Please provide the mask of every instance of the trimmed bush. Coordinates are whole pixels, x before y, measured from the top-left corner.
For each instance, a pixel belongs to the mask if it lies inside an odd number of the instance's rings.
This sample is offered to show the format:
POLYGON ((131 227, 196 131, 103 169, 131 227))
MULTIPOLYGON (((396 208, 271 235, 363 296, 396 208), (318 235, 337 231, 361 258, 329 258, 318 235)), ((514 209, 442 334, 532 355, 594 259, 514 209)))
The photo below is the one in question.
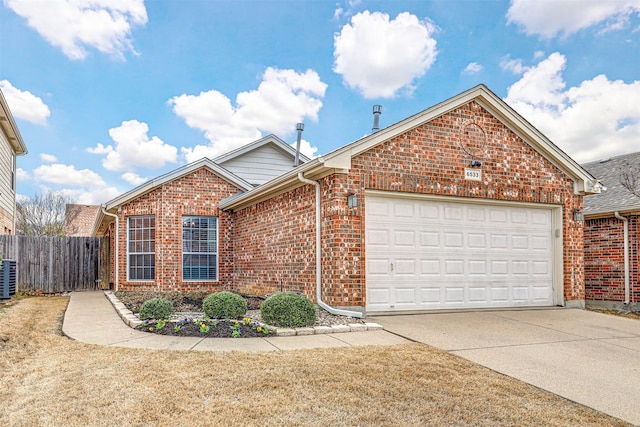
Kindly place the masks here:
POLYGON ((154 298, 147 300, 142 304, 139 315, 141 320, 152 319, 168 319, 175 312, 174 307, 172 302, 166 299, 162 298, 154 298))
POLYGON ((247 312, 247 302, 242 296, 228 291, 222 291, 211 294, 204 298, 203 303, 203 310, 207 316, 212 318, 235 319, 243 315, 247 312))
POLYGON ((287 292, 273 295, 263 302, 260 307, 262 321, 267 324, 280 327, 304 327, 313 325, 317 318, 315 305, 306 296, 293 293, 287 292))

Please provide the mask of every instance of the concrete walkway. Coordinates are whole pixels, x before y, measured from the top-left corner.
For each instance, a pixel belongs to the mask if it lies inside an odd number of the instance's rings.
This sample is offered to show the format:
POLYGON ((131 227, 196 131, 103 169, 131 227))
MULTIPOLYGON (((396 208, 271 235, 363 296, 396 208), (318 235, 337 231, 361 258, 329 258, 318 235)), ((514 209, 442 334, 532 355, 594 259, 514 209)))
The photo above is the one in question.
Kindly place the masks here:
POLYGON ((75 340, 87 343, 122 347, 173 350, 211 351, 226 352, 231 351, 260 352, 320 348, 328 348, 373 345, 395 345, 410 342, 384 330, 309 335, 255 338, 218 338, 174 337, 148 333, 135 330, 126 325, 116 312, 113 306, 102 291, 94 292, 73 292, 65 313, 62 330, 65 335, 75 340))
POLYGON ((543 309, 535 310, 484 311, 411 315, 379 316, 367 319, 383 326, 387 330, 416 341, 440 348, 504 374, 513 377, 636 425, 640 425, 640 410, 637 402, 640 395, 640 321, 576 309, 543 309))

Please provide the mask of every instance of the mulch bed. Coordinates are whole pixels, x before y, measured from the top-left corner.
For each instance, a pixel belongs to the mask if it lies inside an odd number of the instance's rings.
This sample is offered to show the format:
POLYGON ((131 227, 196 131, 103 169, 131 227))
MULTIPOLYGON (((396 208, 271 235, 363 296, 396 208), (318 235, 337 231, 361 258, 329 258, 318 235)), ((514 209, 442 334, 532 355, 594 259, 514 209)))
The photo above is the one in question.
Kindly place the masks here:
MULTIPOLYGON (((233 334, 236 321, 232 320, 210 320, 206 321, 190 318, 186 318, 179 321, 169 321, 159 329, 156 321, 148 321, 135 328, 141 331, 163 335, 176 336, 210 338, 240 338, 263 337, 274 334, 270 331, 266 334, 263 330, 257 331, 257 325, 244 325, 241 319, 236 320, 241 324, 236 330, 239 333, 233 334), (206 332, 200 328, 203 323, 209 328, 206 332)), ((211 292, 166 292, 162 293, 156 292, 117 292, 116 295, 123 304, 133 311, 137 313, 146 299, 161 297, 171 300, 177 312, 202 312, 202 300, 211 292)), ((265 299, 254 296, 243 296, 247 304, 249 310, 257 310, 265 299)))
POLYGON ((155 321, 146 322, 136 328, 139 330, 164 335, 209 338, 240 338, 263 337, 272 335, 271 330, 266 333, 263 330, 257 330, 257 325, 245 324, 241 321, 238 321, 239 327, 236 328, 237 334, 233 336, 235 321, 225 320, 213 321, 215 320, 196 320, 188 318, 177 322, 167 322, 162 328, 158 329, 155 321), (204 329, 209 329, 204 331, 202 325, 205 325, 204 329))

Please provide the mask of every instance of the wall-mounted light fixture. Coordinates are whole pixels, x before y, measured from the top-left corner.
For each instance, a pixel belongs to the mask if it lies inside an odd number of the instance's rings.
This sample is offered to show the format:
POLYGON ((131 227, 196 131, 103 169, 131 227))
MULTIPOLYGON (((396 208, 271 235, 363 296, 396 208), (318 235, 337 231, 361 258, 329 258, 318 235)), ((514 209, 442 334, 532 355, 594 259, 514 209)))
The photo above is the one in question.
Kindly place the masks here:
POLYGON ((349 208, 357 208, 358 204, 357 195, 355 194, 348 194, 347 199, 347 204, 349 208))
POLYGON ((470 166, 473 167, 481 167, 482 165, 483 164, 479 161, 477 160, 473 160, 470 162, 470 166))
POLYGON ((573 215, 574 221, 578 222, 580 221, 584 221, 584 212, 577 210, 576 209, 573 213, 573 215))

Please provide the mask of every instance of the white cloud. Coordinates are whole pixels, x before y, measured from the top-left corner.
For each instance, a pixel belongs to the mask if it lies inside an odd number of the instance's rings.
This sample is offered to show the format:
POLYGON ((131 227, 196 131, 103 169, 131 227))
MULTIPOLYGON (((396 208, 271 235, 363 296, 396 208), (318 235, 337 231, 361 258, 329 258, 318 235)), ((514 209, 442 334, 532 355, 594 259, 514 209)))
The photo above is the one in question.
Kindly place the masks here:
POLYGON ((54 155, 45 153, 41 153, 40 155, 40 159, 44 162, 48 163, 52 163, 57 162, 57 157, 54 155))
POLYGON ((29 173, 23 169, 21 168, 17 168, 16 171, 16 177, 17 181, 26 181, 30 179, 31 177, 29 173))
MULTIPOLYGON (((310 142, 306 141, 305 139, 301 139, 300 152, 304 155, 310 158, 311 158, 315 157, 318 150, 317 146, 312 146, 310 142)), ((297 142, 298 141, 294 141, 294 142, 290 144, 293 148, 296 148, 297 142)))
POLYGON ((177 148, 165 143, 155 135, 150 140, 147 134, 149 130, 147 123, 131 120, 122 122, 121 126, 109 130, 109 134, 115 143, 115 146, 99 144, 95 147, 86 150, 93 154, 106 155, 102 162, 104 168, 113 171, 131 171, 137 167, 144 167, 154 169, 163 167, 167 163, 175 163, 177 159, 177 148))
POLYGON ((174 113, 185 120, 188 126, 202 131, 211 144, 181 148, 189 163, 204 157, 212 158, 262 137, 263 132, 285 136, 295 132, 295 123, 302 122, 307 118, 316 122, 327 85, 322 82, 315 71, 308 70, 304 73, 298 73, 293 70, 281 70, 268 67, 257 90, 239 93, 236 97, 235 105, 222 93, 212 90, 195 95, 184 94, 171 98, 167 103, 173 107, 174 113))
POLYGON ((47 119, 50 115, 50 111, 47 105, 38 97, 27 91, 22 91, 16 88, 8 80, 0 80, 0 88, 2 91, 13 116, 20 119, 28 121, 35 124, 45 124, 47 119))
POLYGON ((114 187, 109 187, 105 186, 100 188, 88 189, 87 188, 81 189, 77 189, 65 188, 57 191, 57 192, 69 197, 78 204, 93 205, 101 205, 122 194, 119 190, 114 187))
POLYGON ((104 187, 106 182, 95 172, 88 169, 77 170, 74 165, 67 165, 56 163, 51 165, 42 165, 33 170, 34 178, 39 181, 63 185, 95 187, 104 187))
POLYGON ((121 178, 130 184, 137 187, 138 186, 148 181, 148 178, 140 177, 137 173, 131 172, 127 172, 123 174, 122 174, 121 178))
POLYGON ((559 34, 566 36, 585 28, 600 25, 600 32, 612 31, 624 28, 628 25, 629 16, 635 13, 640 13, 640 0, 610 1, 553 1, 531 0, 512 0, 507 15, 508 24, 517 24, 529 35, 539 35, 544 38, 551 38, 559 34))
POLYGON ((131 31, 133 26, 144 26, 148 19, 143 0, 47 0, 45 5, 42 0, 4 0, 5 5, 27 20, 27 24, 36 31, 52 45, 61 48, 64 54, 72 60, 82 60, 88 55, 86 48, 91 47, 120 60, 124 59, 124 52, 129 51, 135 53, 131 39, 131 31))
POLYGON ((334 71, 342 76, 347 86, 358 91, 366 98, 392 98, 401 90, 410 94, 414 91, 413 83, 416 79, 424 75, 434 62, 437 55, 436 42, 432 35, 437 29, 430 20, 419 20, 415 15, 405 12, 390 20, 388 14, 365 11, 356 15, 351 19, 351 23, 344 26, 339 34, 334 35, 334 71))
POLYGON ((465 68, 462 73, 465 74, 469 75, 471 74, 475 74, 483 70, 484 68, 482 65, 476 62, 470 62, 465 68))
MULTIPOLYGON (((514 74, 518 75, 523 73, 529 69, 529 67, 524 66, 521 59, 511 59, 509 55, 503 57, 500 63, 500 67, 504 70, 512 72, 514 74)), ((541 57, 537 57, 538 60, 541 57)))
POLYGON ((334 18, 335 20, 339 19, 344 16, 351 16, 353 13, 353 9, 361 4, 363 2, 360 0, 347 0, 346 3, 347 8, 346 10, 338 4, 336 5, 337 7, 335 11, 334 12, 334 18))
POLYGON ((590 80, 583 81, 580 85, 566 89, 566 85, 562 75, 567 59, 559 53, 554 53, 536 65, 527 69, 519 80, 509 87, 505 101, 578 162, 592 161, 637 150, 640 144, 640 81, 626 83, 620 80, 611 81, 604 75, 599 75, 590 80))

